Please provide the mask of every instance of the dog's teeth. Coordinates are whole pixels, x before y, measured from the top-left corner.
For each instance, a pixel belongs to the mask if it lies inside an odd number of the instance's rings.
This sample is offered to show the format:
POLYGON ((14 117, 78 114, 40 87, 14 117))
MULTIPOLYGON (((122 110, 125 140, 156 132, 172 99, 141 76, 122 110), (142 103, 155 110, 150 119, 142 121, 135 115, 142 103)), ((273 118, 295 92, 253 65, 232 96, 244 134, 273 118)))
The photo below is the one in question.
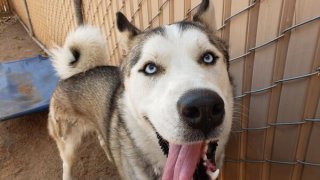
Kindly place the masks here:
POLYGON ((207 173, 211 178, 213 180, 217 179, 219 175, 219 169, 215 169, 217 170, 214 172, 208 172, 207 170, 207 173))

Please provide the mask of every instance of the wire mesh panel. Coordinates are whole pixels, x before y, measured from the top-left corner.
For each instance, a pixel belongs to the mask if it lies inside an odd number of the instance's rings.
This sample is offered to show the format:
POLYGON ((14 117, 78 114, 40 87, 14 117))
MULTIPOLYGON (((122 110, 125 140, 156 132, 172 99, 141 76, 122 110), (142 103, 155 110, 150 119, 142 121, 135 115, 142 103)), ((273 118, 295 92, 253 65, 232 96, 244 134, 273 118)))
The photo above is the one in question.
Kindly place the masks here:
POLYGON ((47 15, 46 19, 46 23, 47 23, 49 39, 47 39, 48 43, 47 44, 49 47, 54 43, 61 45, 63 44, 68 32, 73 31, 77 25, 77 20, 76 20, 74 2, 73 0, 46 0, 45 3, 45 7, 47 15))
POLYGON ((28 13, 25 0, 10 0, 10 3, 12 8, 20 18, 24 24, 29 30, 31 29, 31 25, 29 19, 28 13))
MULTIPOLYGON (((235 87, 235 99, 234 126, 226 152, 225 166, 221 175, 221 179, 243 180, 258 179, 305 180, 320 179, 320 142, 318 138, 320 134, 320 19, 320 0, 210 0, 215 4, 216 13, 217 35, 223 38, 230 46, 230 71, 233 76, 235 87)), ((77 13, 75 7, 81 8, 83 22, 100 27, 108 43, 109 64, 119 65, 124 53, 121 49, 117 35, 115 21, 115 12, 122 11, 139 29, 144 30, 182 20, 190 20, 201 0, 70 0, 26 0, 35 36, 49 48, 53 43, 62 44, 68 32, 77 26, 77 13)), ((21 19, 27 19, 26 14, 21 12, 22 1, 12 0, 13 7, 21 19)))
POLYGON ((8 0, 0 0, 0 13, 5 13, 10 11, 8 0))
MULTIPOLYGON (((84 21, 85 23, 100 26, 105 35, 109 45, 108 49, 110 56, 110 64, 118 64, 120 63, 123 52, 119 47, 116 30, 115 23, 115 14, 117 11, 121 11, 127 16, 129 20, 142 30, 144 30, 161 25, 167 24, 186 19, 190 19, 191 15, 195 12, 196 7, 198 6, 201 1, 199 0, 194 1, 188 0, 184 1, 180 0, 181 1, 159 0, 155 1, 147 0, 124 0, 114 1, 106 0, 108 1, 98 0, 91 1, 87 0, 83 0, 82 2, 84 21)), ((220 0, 215 2, 217 4, 221 7, 223 2, 224 1, 220 0)), ((221 22, 221 14, 216 17, 220 18, 219 22, 221 22)))
MULTIPOLYGON (((318 67, 312 67, 314 60, 315 47, 319 36, 318 32, 320 27, 318 23, 305 25, 303 28, 298 28, 291 32, 291 36, 288 44, 287 55, 285 61, 285 66, 283 76, 285 78, 292 77, 303 74, 307 74, 315 70, 318 67)), ((279 106, 278 107, 277 119, 275 119, 275 123, 292 123, 301 121, 303 118, 304 108, 307 102, 306 96, 308 84, 309 84, 308 80, 297 80, 294 82, 289 82, 283 83, 281 90, 279 106)), ((299 132, 302 126, 296 125, 288 125, 286 126, 279 126, 275 128, 274 136, 274 140, 272 152, 273 152, 272 158, 275 159, 289 161, 295 161, 296 157, 296 152, 298 144, 299 132)), ((295 7, 295 18, 291 24, 296 24, 319 15, 320 9, 319 7, 313 6, 318 2, 314 1, 305 1, 297 0, 295 7)), ((290 179, 287 174, 277 175, 278 170, 281 169, 276 166, 271 166, 271 174, 270 178, 275 178, 290 179)), ((286 168, 286 172, 292 174, 294 166, 282 166, 281 168, 286 168)))
POLYGON ((121 52, 119 48, 118 49, 118 44, 115 27, 115 14, 122 4, 121 1, 101 0, 97 0, 91 1, 87 0, 83 0, 82 2, 84 22, 87 24, 91 24, 100 27, 106 38, 108 43, 107 51, 109 52, 110 58, 110 64, 119 64, 121 58, 121 52))
POLYGON ((27 3, 30 17, 32 25, 33 31, 37 39, 41 42, 46 45, 48 44, 48 41, 46 41, 48 36, 48 27, 46 21, 46 6, 46 1, 42 0, 36 1, 28 0, 27 3))
POLYGON ((30 14, 30 16, 35 36, 47 47, 51 47, 55 43, 59 45, 63 44, 65 38, 68 32, 73 30, 76 26, 75 11, 74 5, 72 0, 41 0, 37 1, 33 0, 27 0, 27 4, 30 14))
MULTIPOLYGON (((241 28, 237 33, 232 34, 232 29, 238 29, 230 27, 229 39, 232 67, 241 70, 237 72, 233 71, 236 84, 241 86, 236 89, 236 98, 241 100, 240 107, 235 109, 241 114, 235 116, 240 122, 241 130, 234 131, 242 135, 232 135, 228 153, 227 164, 224 171, 226 179, 301 179, 303 167, 319 165, 314 163, 308 163, 303 161, 309 140, 309 136, 310 122, 304 120, 305 116, 315 117, 315 111, 310 109, 315 109, 319 100, 319 87, 313 87, 316 91, 309 89, 314 83, 319 84, 319 78, 314 75, 319 74, 319 57, 314 53, 319 51, 317 44, 319 40, 319 23, 314 22, 319 19, 319 6, 314 6, 320 2, 292 1, 288 2, 274 1, 255 1, 249 2, 248 6, 232 17, 228 21, 241 21, 240 17, 246 15, 245 10, 250 14, 246 17, 247 23, 240 23, 237 27, 245 24, 246 32, 242 35, 246 36, 245 51, 237 56, 233 56, 233 50, 241 46, 241 37, 234 47, 232 37, 242 32, 241 28), (254 31, 250 30, 252 19, 258 15, 258 23, 254 31), (248 82, 250 83, 249 90, 245 87, 248 82), (255 43, 251 43, 250 39, 255 38, 255 43), (238 155, 238 160, 231 159, 238 155), (314 106, 308 106, 311 102, 314 106), (314 34, 309 37, 309 33, 314 34), (309 48, 306 52, 304 48, 309 48), (235 168, 239 168, 235 173, 235 168)), ((226 1, 232 5, 240 2, 226 1)), ((319 178, 315 174, 307 177, 319 178)), ((318 142, 315 146, 320 147, 318 142)))

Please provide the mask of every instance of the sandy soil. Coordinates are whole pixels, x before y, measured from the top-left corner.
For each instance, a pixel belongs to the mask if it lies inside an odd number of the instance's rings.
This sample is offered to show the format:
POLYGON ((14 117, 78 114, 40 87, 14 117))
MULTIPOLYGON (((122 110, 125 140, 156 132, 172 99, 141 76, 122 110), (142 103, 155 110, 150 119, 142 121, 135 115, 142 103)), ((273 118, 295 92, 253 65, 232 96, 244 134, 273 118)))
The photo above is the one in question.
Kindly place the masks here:
MULTIPOLYGON (((62 175, 62 163, 60 159, 56 145, 48 135, 47 130, 47 112, 42 112, 14 119, 8 121, 0 122, 0 180, 48 180, 61 179, 62 175)), ((109 163, 95 136, 89 136, 84 139, 84 143, 80 146, 77 159, 76 159, 73 172, 75 179, 93 180, 98 179, 118 179, 115 168, 109 163)), ((44 53, 31 39, 21 25, 14 19, 5 19, 0 16, 0 61, 16 60, 22 58, 31 57, 38 54, 44 53)))

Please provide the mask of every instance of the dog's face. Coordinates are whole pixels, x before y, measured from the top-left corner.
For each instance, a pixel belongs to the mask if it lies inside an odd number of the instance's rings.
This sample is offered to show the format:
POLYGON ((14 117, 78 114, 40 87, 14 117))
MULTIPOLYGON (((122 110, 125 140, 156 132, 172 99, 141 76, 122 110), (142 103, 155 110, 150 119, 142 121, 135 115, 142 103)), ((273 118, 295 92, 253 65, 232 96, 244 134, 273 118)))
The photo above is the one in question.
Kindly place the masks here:
MULTIPOLYGON (((127 101, 131 112, 139 121, 138 123, 148 128, 152 128, 169 142, 170 146, 185 144, 195 144, 200 143, 199 147, 205 150, 208 141, 216 141, 223 137, 227 137, 230 131, 233 107, 232 87, 228 71, 228 55, 226 47, 224 43, 214 35, 214 26, 205 21, 212 13, 208 4, 209 1, 203 1, 199 11, 195 16, 193 22, 180 22, 173 24, 160 27, 149 31, 141 32, 131 24, 127 20, 122 14, 117 14, 117 23, 119 31, 124 35, 124 39, 128 50, 128 54, 122 65, 122 69, 127 101), (206 145, 201 144, 206 141, 206 145)), ((173 175, 169 173, 169 180, 173 175)))
MULTIPOLYGON (((215 44, 219 43, 211 35, 210 37, 202 27, 195 24, 182 22, 161 27, 153 31, 142 34, 134 45, 134 50, 130 52, 129 57, 137 58, 135 64, 129 64, 133 67, 127 67, 124 78, 125 88, 135 113, 139 118, 149 122, 160 135, 167 140, 176 143, 188 143, 213 138, 218 138, 222 131, 230 126, 230 118, 232 110, 232 101, 231 86, 227 69, 227 65, 223 50, 215 44), (200 93, 208 93, 204 98, 210 98, 210 92, 217 93, 211 98, 221 98, 223 103, 222 107, 218 104, 211 108, 223 108, 220 119, 213 119, 213 121, 221 121, 221 123, 204 133, 201 128, 194 128, 192 125, 192 117, 188 119, 183 117, 181 108, 178 103, 183 100, 183 96, 189 93, 192 96, 197 96, 197 91, 200 93)), ((199 109, 192 113, 206 113, 199 109)), ((215 109, 210 110, 215 111, 215 109)))

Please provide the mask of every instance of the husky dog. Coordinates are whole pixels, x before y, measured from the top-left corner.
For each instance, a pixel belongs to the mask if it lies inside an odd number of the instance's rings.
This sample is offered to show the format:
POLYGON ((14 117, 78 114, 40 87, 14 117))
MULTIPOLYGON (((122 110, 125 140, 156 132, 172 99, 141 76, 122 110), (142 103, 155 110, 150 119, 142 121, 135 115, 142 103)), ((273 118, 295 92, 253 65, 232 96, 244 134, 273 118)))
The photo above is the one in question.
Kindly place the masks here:
POLYGON ((53 64, 61 79, 51 99, 48 128, 50 134, 56 142, 63 162, 63 180, 69 180, 72 176, 71 170, 77 147, 81 142, 83 135, 91 132, 95 132, 109 160, 115 164, 122 179, 135 179, 140 180, 161 179, 165 180, 216 179, 223 162, 224 150, 232 124, 233 100, 233 89, 228 71, 228 54, 226 45, 222 40, 215 36, 214 9, 212 1, 203 0, 192 21, 183 21, 149 30, 143 32, 130 23, 122 13, 118 12, 116 23, 126 55, 120 67, 106 66, 107 57, 105 43, 99 30, 87 26, 81 27, 69 35, 63 47, 53 49, 53 64))

